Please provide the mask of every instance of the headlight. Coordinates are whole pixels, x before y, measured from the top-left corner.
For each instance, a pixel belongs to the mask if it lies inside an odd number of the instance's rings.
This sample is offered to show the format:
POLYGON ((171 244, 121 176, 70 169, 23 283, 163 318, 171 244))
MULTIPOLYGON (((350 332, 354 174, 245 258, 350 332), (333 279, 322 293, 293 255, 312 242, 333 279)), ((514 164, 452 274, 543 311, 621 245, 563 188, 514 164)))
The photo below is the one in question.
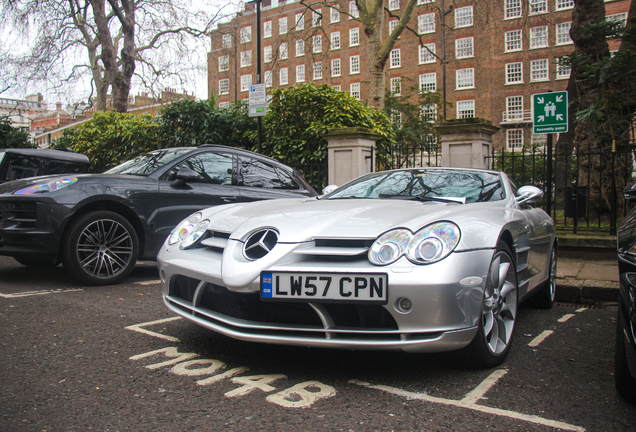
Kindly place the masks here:
POLYGON ((168 245, 173 245, 187 237, 197 226, 202 216, 201 212, 198 212, 191 215, 180 223, 172 232, 168 240, 168 245))
POLYGON ((387 265, 396 261, 404 255, 412 262, 416 264, 429 264, 442 260, 452 252, 459 242, 461 234, 459 228, 451 222, 439 222, 426 226, 414 234, 408 229, 397 229, 388 232, 379 237, 370 248, 368 256, 372 264, 379 265, 387 265))
POLYGON ((210 222, 208 219, 203 221, 199 222, 197 226, 186 236, 179 246, 180 249, 186 249, 194 244, 198 242, 198 241, 205 233, 210 222))
POLYGON ((71 185, 75 183, 79 179, 75 178, 61 178, 49 182, 37 184, 19 190, 13 193, 19 195, 23 195, 38 194, 52 192, 62 189, 71 185))

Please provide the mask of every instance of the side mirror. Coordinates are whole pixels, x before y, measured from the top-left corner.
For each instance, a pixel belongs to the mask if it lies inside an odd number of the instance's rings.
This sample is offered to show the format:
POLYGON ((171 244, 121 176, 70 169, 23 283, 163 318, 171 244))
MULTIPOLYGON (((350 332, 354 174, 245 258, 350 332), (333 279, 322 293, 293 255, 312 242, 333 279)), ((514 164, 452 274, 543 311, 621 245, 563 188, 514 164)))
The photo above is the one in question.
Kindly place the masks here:
POLYGON ((195 182, 203 178, 195 171, 189 168, 179 168, 179 171, 177 172, 176 179, 171 184, 172 187, 177 188, 189 188, 186 183, 193 181, 195 182))
POLYGON ((518 189, 519 196, 515 198, 517 204, 526 203, 533 203, 539 200, 544 195, 542 190, 534 186, 528 186, 524 186, 518 189))
POLYGON ((325 195, 330 193, 337 189, 339 187, 336 185, 327 185, 322 191, 322 195, 325 195))
POLYGON ((626 200, 631 201, 636 201, 636 183, 633 182, 628 184, 627 185, 624 190, 624 196, 626 200))

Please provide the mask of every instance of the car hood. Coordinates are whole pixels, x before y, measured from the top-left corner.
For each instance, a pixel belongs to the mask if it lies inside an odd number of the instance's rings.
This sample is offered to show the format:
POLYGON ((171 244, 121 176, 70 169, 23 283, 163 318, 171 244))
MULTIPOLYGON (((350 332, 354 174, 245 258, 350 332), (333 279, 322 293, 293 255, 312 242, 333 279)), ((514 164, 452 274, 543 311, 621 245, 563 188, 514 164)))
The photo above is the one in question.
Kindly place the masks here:
POLYGON ((19 190, 33 185, 45 183, 59 179, 66 178, 77 178, 79 182, 96 182, 102 184, 107 185, 115 179, 128 179, 126 180, 146 178, 140 176, 105 174, 59 174, 57 175, 52 175, 33 177, 16 180, 0 184, 0 194, 12 193, 19 190))

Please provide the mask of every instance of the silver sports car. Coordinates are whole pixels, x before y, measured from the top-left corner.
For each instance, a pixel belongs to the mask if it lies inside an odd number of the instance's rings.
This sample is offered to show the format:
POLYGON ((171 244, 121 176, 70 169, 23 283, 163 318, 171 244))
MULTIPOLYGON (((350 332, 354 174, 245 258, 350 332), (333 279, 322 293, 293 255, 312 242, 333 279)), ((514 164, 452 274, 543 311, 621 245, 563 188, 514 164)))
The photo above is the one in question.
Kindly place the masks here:
POLYGON ((510 349, 519 303, 531 295, 539 307, 551 307, 555 297, 556 257, 556 238, 553 220, 543 211, 530 205, 542 197, 542 190, 532 186, 516 187, 504 172, 448 168, 415 168, 371 173, 319 197, 224 205, 195 212, 175 228, 158 255, 164 302, 170 310, 206 328, 239 340, 313 347, 434 352, 457 350, 471 364, 489 368, 502 362, 510 349))

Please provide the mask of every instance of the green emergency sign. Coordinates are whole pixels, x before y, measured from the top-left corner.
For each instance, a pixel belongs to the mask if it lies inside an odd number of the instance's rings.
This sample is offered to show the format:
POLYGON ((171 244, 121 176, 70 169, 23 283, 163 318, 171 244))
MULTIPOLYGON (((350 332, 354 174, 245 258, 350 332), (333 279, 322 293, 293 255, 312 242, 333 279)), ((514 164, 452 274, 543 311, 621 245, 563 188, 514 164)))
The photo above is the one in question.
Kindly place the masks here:
POLYGON ((533 129, 533 134, 541 134, 560 133, 568 131, 568 96, 567 91, 560 91, 558 92, 553 92, 534 94, 532 99, 533 129))

